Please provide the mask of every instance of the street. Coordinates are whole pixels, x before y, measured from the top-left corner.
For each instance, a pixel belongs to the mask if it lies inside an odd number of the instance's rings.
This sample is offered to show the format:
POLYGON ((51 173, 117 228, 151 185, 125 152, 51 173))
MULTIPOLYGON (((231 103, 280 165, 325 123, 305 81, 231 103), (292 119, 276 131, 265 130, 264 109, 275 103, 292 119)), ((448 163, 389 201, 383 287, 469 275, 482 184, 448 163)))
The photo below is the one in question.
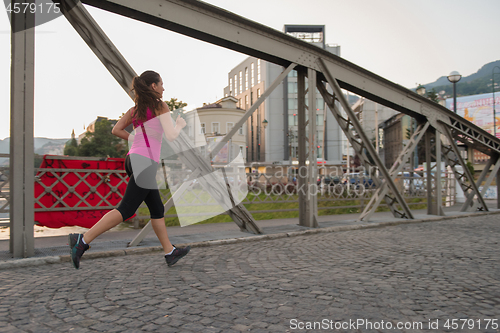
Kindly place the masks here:
POLYGON ((436 331, 500 332, 500 214, 471 218, 461 218, 437 222, 422 223, 249 242, 217 246, 193 248, 188 256, 169 269, 160 253, 87 260, 82 261, 80 270, 76 270, 68 263, 4 270, 0 274, 2 280, 0 302, 0 331, 5 332, 234 332, 301 332, 354 331, 415 332, 439 327, 436 331))

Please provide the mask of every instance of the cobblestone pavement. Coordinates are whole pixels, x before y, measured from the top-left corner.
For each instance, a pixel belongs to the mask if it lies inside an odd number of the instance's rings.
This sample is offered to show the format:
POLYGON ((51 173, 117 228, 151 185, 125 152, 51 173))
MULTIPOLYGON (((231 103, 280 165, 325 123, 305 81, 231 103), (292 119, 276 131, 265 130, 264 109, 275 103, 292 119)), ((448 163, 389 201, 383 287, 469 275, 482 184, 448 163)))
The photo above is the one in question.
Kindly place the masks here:
POLYGON ((439 222, 400 225, 383 228, 321 234, 193 249, 189 255, 175 266, 168 268, 159 253, 82 261, 82 267, 78 272, 68 263, 1 271, 0 324, 1 332, 218 332, 302 332, 353 331, 411 332, 428 331, 429 323, 440 326, 438 331, 446 331, 444 324, 449 323, 449 331, 484 332, 500 332, 500 215, 464 218, 439 222))

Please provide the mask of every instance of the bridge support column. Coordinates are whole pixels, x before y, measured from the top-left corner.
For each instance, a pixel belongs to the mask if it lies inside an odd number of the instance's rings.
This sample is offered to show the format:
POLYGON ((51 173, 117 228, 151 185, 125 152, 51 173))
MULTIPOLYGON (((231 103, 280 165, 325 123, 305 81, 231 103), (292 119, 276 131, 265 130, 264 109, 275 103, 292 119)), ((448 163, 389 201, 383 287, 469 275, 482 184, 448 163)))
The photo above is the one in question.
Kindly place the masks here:
POLYGON ((11 56, 11 98, 10 141, 10 250, 14 258, 29 257, 34 255, 34 91, 35 33, 34 23, 35 17, 29 10, 25 13, 21 12, 16 14, 12 11, 11 56))
POLYGON ((441 146, 440 133, 433 128, 429 128, 426 133, 425 137, 426 157, 426 168, 427 190, 427 215, 444 215, 442 208, 441 167, 441 146))
POLYGON ((299 165, 298 170, 297 181, 299 201, 299 225, 307 227, 318 227, 317 218, 317 205, 316 194, 314 190, 316 183, 315 172, 316 162, 314 151, 311 145, 314 144, 315 122, 312 115, 315 110, 313 108, 315 104, 315 82, 310 80, 315 76, 312 70, 308 70, 308 88, 306 88, 306 71, 302 69, 298 71, 298 159, 299 165), (306 105, 306 95, 308 98, 308 105, 306 105), (310 101, 314 98, 314 102, 310 101))

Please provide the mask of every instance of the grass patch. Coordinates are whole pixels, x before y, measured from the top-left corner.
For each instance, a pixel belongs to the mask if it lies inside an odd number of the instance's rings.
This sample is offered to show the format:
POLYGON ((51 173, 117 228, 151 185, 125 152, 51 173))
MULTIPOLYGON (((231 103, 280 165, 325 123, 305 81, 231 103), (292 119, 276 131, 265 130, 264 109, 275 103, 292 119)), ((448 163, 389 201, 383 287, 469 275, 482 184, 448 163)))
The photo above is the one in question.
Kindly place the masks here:
MULTIPOLYGON (((252 202, 244 204, 245 208, 250 212, 255 220, 265 220, 291 218, 299 218, 299 203, 292 200, 298 200, 298 194, 288 195, 267 195, 264 193, 257 195, 250 193, 247 196, 247 200, 252 202), (297 210, 295 211, 267 212, 272 210, 297 210), (290 202, 284 201, 283 197, 288 198, 290 202)), ((318 215, 323 216, 345 214, 361 213, 364 208, 368 203, 370 198, 368 197, 361 199, 352 199, 346 193, 338 198, 334 198, 326 196, 318 196, 318 215), (321 200, 323 199, 332 199, 330 200, 321 200)), ((427 206, 426 198, 407 198, 406 200, 411 210, 421 209, 425 209, 427 206)), ((228 214, 220 214, 200 222, 196 224, 220 223, 233 221, 228 214)), ((180 226, 178 217, 166 217, 165 222, 166 226, 180 226)), ((138 216, 149 216, 149 210, 146 207, 138 209, 138 216)), ((386 212, 391 210, 383 203, 377 208, 376 212, 386 212)), ((165 215, 173 215, 177 214, 176 208, 172 207, 165 215)), ((145 225, 149 219, 141 219, 140 224, 145 225)), ((168 190, 162 190, 166 196, 168 190)))

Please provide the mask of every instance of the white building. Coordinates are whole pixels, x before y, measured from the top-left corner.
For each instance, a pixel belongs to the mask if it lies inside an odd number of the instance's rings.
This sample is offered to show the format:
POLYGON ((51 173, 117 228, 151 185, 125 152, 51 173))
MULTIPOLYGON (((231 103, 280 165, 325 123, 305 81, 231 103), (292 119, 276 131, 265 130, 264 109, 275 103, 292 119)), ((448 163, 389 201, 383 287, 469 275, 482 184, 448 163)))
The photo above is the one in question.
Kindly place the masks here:
MULTIPOLYGON (((238 100, 232 96, 227 96, 212 104, 206 104, 202 107, 186 113, 186 118, 188 134, 194 141, 196 146, 200 146, 203 152, 205 150, 204 143, 205 139, 209 145, 223 138, 234 126, 241 118, 245 111, 237 107, 238 100)), ((229 142, 231 148, 228 152, 228 157, 231 161, 240 151, 244 158, 246 153, 245 149, 246 143, 245 130, 242 126, 231 139, 229 142)))

